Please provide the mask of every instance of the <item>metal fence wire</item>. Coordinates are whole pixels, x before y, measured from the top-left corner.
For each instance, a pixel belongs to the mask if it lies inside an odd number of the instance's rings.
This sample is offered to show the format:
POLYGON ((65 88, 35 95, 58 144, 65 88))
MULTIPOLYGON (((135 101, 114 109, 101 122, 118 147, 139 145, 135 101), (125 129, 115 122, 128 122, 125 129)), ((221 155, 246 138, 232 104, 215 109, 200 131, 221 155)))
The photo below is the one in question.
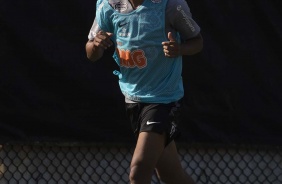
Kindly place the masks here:
MULTIPOLYGON (((133 151, 133 145, 127 145, 99 144, 92 145, 76 144, 49 144, 5 144, 0 147, 0 183, 3 184, 125 184, 129 183, 128 176, 130 163, 133 151)), ((180 144, 178 148, 179 155, 183 168, 190 174, 197 184, 282 184, 282 149, 278 147, 242 146, 187 145, 180 144)), ((153 175, 151 183, 159 183, 158 179, 153 175)))

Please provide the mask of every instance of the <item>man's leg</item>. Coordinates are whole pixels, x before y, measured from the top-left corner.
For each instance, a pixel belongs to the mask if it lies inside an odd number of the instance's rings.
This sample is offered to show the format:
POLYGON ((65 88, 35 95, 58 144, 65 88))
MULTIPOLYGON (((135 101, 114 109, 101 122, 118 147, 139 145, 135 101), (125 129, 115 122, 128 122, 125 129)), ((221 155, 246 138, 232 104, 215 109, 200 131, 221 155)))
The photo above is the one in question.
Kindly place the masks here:
POLYGON ((173 141, 166 147, 157 163, 156 170, 157 168, 157 173, 161 181, 165 182, 165 184, 195 184, 195 183, 182 167, 180 161, 176 147, 175 142, 173 141))
POLYGON ((165 134, 162 135, 157 133, 151 132, 141 132, 138 138, 136 147, 134 152, 133 157, 131 162, 130 179, 131 184, 150 184, 151 182, 153 172, 159 159, 163 152, 164 148, 165 138, 165 134))

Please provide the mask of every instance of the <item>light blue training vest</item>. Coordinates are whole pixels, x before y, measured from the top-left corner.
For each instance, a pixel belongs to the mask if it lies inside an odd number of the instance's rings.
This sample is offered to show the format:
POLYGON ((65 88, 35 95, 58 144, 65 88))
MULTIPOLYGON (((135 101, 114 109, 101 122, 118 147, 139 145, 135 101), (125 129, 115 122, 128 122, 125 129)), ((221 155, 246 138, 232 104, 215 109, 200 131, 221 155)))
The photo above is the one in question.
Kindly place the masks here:
MULTIPOLYGON (((97 2, 96 19, 100 28, 104 31, 114 33, 112 39, 116 47, 115 53, 113 57, 120 67, 120 71, 114 71, 114 74, 118 75, 120 88, 125 97, 133 101, 148 103, 168 103, 179 100, 184 94, 182 79, 181 75, 182 69, 182 57, 172 58, 168 58, 164 56, 163 48, 161 43, 168 40, 167 35, 165 32, 165 12, 167 0, 144 0, 143 4, 139 6, 136 10, 126 14, 120 13, 112 8, 109 4, 107 0, 98 0, 97 2)), ((121 3, 116 5, 122 8, 126 8, 124 4, 121 3)))

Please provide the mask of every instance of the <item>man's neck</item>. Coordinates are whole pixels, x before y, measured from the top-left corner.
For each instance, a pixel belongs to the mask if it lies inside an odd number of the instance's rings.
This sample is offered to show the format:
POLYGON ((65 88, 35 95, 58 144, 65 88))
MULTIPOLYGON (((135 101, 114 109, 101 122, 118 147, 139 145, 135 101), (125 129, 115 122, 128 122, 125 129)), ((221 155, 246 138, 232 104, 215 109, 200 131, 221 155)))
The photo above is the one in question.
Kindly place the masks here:
POLYGON ((130 4, 131 3, 133 8, 135 9, 139 7, 137 6, 140 6, 143 2, 145 0, 130 0, 130 4))

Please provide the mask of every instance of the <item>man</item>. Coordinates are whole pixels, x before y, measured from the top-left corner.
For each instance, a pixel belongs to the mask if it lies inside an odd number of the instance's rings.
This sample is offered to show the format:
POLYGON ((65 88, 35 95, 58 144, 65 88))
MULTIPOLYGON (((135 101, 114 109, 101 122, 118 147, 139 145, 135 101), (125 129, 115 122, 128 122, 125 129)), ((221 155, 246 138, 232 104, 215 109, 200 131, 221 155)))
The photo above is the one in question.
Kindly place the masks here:
POLYGON ((113 56, 116 62, 120 67, 120 71, 113 72, 118 76, 120 88, 125 97, 126 107, 126 112, 134 132, 137 138, 137 142, 131 163, 130 175, 129 177, 131 184, 149 184, 154 170, 156 169, 159 179, 168 184, 194 184, 193 180, 188 176, 182 168, 178 155, 174 139, 179 133, 177 125, 180 119, 182 100, 184 93, 181 74, 182 70, 182 55, 192 55, 201 51, 203 44, 199 26, 196 23, 192 18, 188 5, 185 0, 98 0, 96 8, 96 16, 92 27, 88 36, 89 40, 86 44, 86 49, 87 57, 92 61, 97 61, 102 57, 105 50, 114 45, 116 49, 113 56))

